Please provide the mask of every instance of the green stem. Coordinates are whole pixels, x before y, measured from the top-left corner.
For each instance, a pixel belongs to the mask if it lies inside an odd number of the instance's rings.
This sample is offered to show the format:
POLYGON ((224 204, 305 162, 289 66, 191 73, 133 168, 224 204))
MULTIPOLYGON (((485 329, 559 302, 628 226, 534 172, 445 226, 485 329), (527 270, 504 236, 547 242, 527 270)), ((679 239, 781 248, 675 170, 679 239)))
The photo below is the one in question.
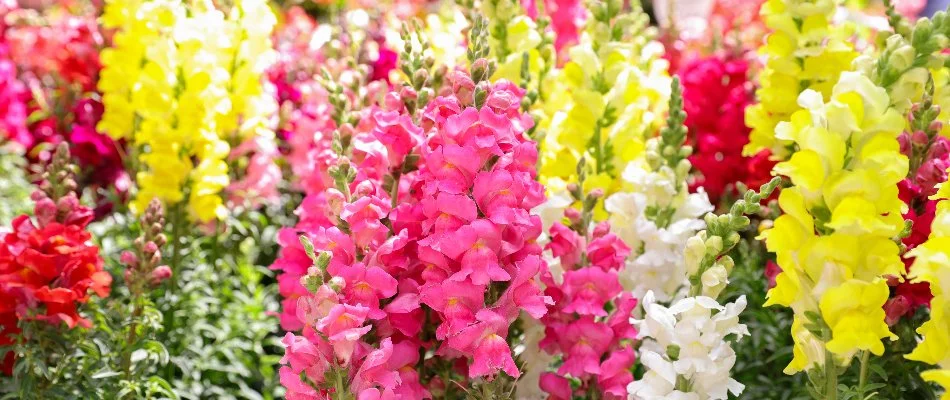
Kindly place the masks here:
POLYGON ((126 340, 126 345, 123 354, 121 367, 125 374, 125 380, 131 380, 132 371, 131 356, 133 352, 134 345, 137 340, 137 336, 138 320, 143 313, 143 308, 141 305, 141 300, 137 298, 134 300, 136 304, 130 319, 129 330, 126 340))
POLYGON ((825 400, 837 400, 837 389, 838 373, 833 354, 829 351, 826 350, 825 355, 825 363, 824 367, 826 376, 825 400))
POLYGON ((870 351, 863 351, 861 358, 860 370, 859 381, 859 387, 862 391, 867 381, 870 351))

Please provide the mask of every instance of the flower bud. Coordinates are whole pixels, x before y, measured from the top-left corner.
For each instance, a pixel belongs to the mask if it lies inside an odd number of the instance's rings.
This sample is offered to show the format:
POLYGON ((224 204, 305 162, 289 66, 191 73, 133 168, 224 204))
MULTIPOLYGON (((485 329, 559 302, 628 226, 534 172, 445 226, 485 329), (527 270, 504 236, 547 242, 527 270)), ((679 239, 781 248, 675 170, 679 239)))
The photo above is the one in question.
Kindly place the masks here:
POLYGON ((123 251, 120 256, 120 262, 124 264, 134 268, 138 264, 139 260, 135 253, 128 251, 123 251))
POLYGON ((157 252, 158 251, 158 247, 156 243, 152 241, 150 241, 145 244, 143 248, 143 252, 147 254, 152 254, 157 252))
POLYGON ((475 89, 475 83, 469 76, 460 72, 453 75, 453 90, 461 105, 466 106, 471 105, 474 100, 473 96, 475 89))
POLYGON ((162 265, 157 267, 152 271, 151 276, 151 282, 156 285, 166 280, 171 277, 173 273, 170 267, 166 265, 162 265))
POLYGON ((572 208, 567 208, 564 212, 565 217, 573 224, 580 223, 582 218, 581 212, 576 209, 572 208))

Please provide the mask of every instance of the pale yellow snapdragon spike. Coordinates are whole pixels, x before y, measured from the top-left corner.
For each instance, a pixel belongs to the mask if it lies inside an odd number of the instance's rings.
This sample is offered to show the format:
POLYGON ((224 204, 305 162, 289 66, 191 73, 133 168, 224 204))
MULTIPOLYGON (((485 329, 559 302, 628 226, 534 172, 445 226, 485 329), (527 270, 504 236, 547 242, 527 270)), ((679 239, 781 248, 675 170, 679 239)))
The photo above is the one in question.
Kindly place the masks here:
POLYGON ((276 109, 263 89, 264 70, 273 59, 270 43, 270 33, 276 20, 264 1, 256 0, 241 2, 227 15, 208 1, 185 4, 169 0, 114 0, 107 2, 102 24, 117 29, 113 48, 104 50, 102 57, 104 67, 99 84, 105 109, 99 128, 114 137, 127 139, 137 155, 136 194, 131 206, 134 211, 141 211, 155 197, 171 205, 187 200, 187 210, 194 220, 202 222, 223 218, 227 213, 219 193, 229 184, 229 171, 225 160, 230 149, 229 140, 239 140, 255 135, 273 135, 269 124, 276 109))

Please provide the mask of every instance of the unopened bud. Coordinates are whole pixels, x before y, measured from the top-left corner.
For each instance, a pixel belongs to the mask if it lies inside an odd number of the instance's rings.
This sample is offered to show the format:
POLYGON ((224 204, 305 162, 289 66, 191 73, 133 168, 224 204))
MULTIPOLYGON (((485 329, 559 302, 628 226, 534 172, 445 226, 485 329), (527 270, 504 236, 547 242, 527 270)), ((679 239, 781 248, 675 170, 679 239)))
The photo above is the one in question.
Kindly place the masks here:
POLYGON ((170 267, 166 265, 162 265, 157 267, 152 271, 151 276, 151 280, 152 284, 158 284, 166 280, 171 277, 173 273, 170 267))
POLYGON ((120 262, 131 267, 136 267, 139 261, 135 253, 128 251, 123 251, 120 256, 120 262))
POLYGON ((944 125, 942 121, 936 120, 932 121, 930 125, 928 126, 928 130, 931 132, 939 132, 943 130, 944 125))
POLYGON ((573 224, 579 223, 582 218, 581 212, 576 209, 572 208, 567 208, 564 212, 564 216, 573 224))
POLYGON ((158 251, 158 247, 157 244, 152 241, 150 241, 145 244, 143 248, 143 252, 147 254, 152 254, 158 251))

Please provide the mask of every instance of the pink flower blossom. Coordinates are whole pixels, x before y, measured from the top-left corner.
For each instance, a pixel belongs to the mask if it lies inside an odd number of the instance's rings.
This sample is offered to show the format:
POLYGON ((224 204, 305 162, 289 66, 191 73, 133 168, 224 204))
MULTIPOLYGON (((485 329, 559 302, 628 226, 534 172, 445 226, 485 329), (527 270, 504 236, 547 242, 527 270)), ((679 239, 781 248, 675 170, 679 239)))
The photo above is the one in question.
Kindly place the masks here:
POLYGON ((605 325, 596 323, 592 316, 584 316, 567 326, 563 333, 559 337, 559 345, 564 351, 566 356, 562 365, 558 370, 558 374, 568 374, 579 377, 588 374, 600 375, 601 371, 600 362, 601 357, 610 345, 613 338, 613 332, 605 325))
POLYGON ((568 313, 575 312, 581 315, 608 316, 604 308, 605 304, 619 294, 622 290, 615 271, 605 271, 599 268, 584 268, 578 270, 565 272, 563 290, 568 304, 563 311, 568 313))
POLYGON ((369 326, 364 326, 369 310, 367 307, 344 304, 338 304, 331 309, 328 315, 317 322, 316 328, 328 336, 333 346, 334 352, 337 358, 341 360, 344 364, 348 363, 352 355, 357 341, 372 328, 369 326))
POLYGON ((422 289, 421 301, 442 315, 443 321, 436 330, 436 336, 440 341, 458 332, 475 321, 476 314, 484 305, 484 296, 487 286, 474 284, 467 281, 447 281, 441 284, 430 285, 422 289))
POLYGON ((451 235, 446 235, 444 239, 440 241, 440 249, 447 256, 461 263, 461 269, 450 277, 451 280, 461 280, 471 277, 472 282, 478 285, 484 285, 492 281, 506 281, 512 278, 499 264, 498 254, 501 244, 501 237, 497 227, 488 220, 479 219, 459 229, 451 235))
POLYGON ((378 267, 367 267, 361 263, 351 264, 340 269, 337 276, 341 277, 347 282, 342 292, 348 304, 357 304, 367 307, 369 318, 380 319, 385 315, 379 307, 380 300, 395 296, 397 281, 385 271, 378 267))
POLYGON ((385 240, 385 236, 388 228, 380 221, 387 216, 390 210, 390 206, 389 202, 374 196, 362 197, 349 204, 345 205, 340 217, 349 224, 353 240, 357 247, 362 248, 366 248, 375 243, 381 243, 385 240))
POLYGON ((377 125, 373 130, 373 134, 380 142, 386 146, 390 168, 396 168, 401 166, 404 159, 411 151, 421 143, 422 129, 414 125, 409 115, 399 113, 392 111, 378 111, 373 116, 377 125))
POLYGON ((448 346, 464 353, 474 353, 473 362, 469 369, 469 377, 473 378, 481 376, 491 377, 499 371, 503 371, 513 378, 517 378, 521 375, 511 355, 511 351, 505 339, 508 323, 503 317, 487 309, 482 309, 476 315, 477 322, 464 329, 456 335, 449 338, 447 342, 448 346))
POLYGON ((619 270, 623 267, 626 257, 630 254, 631 250, 620 238, 610 232, 591 241, 587 248, 587 255, 591 264, 606 270, 619 270))
POLYGON ((585 240, 574 231, 560 223, 556 223, 551 226, 550 233, 551 238, 546 248, 551 250, 553 256, 560 258, 561 264, 565 269, 573 269, 580 259, 582 250, 585 246, 585 240))

